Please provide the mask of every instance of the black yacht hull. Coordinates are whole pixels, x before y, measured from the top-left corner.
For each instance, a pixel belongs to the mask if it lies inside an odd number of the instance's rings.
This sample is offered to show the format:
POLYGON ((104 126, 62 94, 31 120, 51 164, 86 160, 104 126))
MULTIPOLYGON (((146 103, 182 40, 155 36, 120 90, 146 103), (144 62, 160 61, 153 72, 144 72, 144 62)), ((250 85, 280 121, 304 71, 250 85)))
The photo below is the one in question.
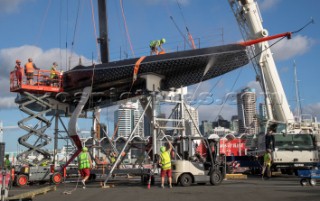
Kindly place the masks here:
MULTIPOLYGON (((92 86, 92 92, 102 92, 111 90, 117 94, 127 92, 133 92, 133 90, 144 89, 145 85, 145 81, 140 75, 153 73, 163 77, 160 90, 169 90, 173 88, 178 88, 190 85, 216 77, 231 71, 239 67, 246 65, 249 61, 248 56, 246 51, 246 47, 238 44, 233 44, 207 48, 185 51, 153 56, 148 56, 143 59, 139 67, 137 78, 133 83, 134 72, 134 68, 139 58, 111 62, 94 66, 78 66, 69 71, 65 72, 63 76, 63 84, 64 92, 74 93, 81 90, 85 87, 92 86)), ((118 95, 116 99, 121 99, 118 95)))

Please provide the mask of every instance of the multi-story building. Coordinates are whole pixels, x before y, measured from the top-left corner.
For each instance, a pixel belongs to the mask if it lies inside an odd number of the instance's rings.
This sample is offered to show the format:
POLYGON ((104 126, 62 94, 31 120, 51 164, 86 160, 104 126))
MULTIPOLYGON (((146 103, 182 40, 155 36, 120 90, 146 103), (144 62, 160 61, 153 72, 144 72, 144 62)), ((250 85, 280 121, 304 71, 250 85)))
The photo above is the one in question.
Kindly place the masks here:
POLYGON ((239 120, 237 115, 233 115, 231 118, 231 123, 230 128, 232 131, 239 132, 239 120))
MULTIPOLYGON (((186 131, 186 135, 199 135, 198 131, 199 129, 199 119, 198 110, 188 105, 187 106, 184 112, 184 116, 186 131), (188 114, 190 113, 190 115, 188 114), (189 113, 188 112, 189 110, 189 113)), ((173 117, 175 119, 181 119, 180 110, 181 110, 179 106, 174 112, 173 117)))
POLYGON ((226 128, 230 128, 230 123, 229 121, 224 119, 220 114, 218 117, 218 120, 213 122, 212 123, 213 128, 220 127, 226 128))
POLYGON ((239 133, 255 134, 258 133, 257 117, 256 110, 256 98, 255 89, 251 88, 246 88, 241 91, 241 92, 237 94, 238 115, 239 121, 239 133))
POLYGON ((123 105, 120 106, 118 110, 115 111, 115 118, 114 122, 115 128, 118 127, 116 136, 119 137, 127 137, 130 135, 134 128, 137 123, 139 125, 138 126, 135 132, 135 135, 140 135, 138 136, 144 137, 144 118, 142 118, 140 122, 138 122, 140 117, 142 113, 141 106, 139 106, 138 102, 135 103, 129 102, 127 104, 123 105))
POLYGON ((205 120, 203 121, 202 121, 200 126, 200 130, 202 134, 202 135, 206 136, 212 133, 213 133, 213 129, 212 122, 210 122, 206 120, 205 120))

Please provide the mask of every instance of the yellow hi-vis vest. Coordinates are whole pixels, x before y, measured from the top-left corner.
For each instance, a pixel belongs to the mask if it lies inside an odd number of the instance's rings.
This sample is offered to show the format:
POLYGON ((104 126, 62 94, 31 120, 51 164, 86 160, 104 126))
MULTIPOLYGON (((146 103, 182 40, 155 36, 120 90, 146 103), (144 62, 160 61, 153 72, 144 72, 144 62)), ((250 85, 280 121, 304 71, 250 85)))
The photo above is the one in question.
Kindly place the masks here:
POLYGON ((50 72, 50 77, 51 79, 55 78, 56 74, 57 76, 56 70, 54 66, 52 66, 50 72))
POLYGON ((79 166, 80 171, 81 169, 90 168, 90 162, 88 157, 87 152, 81 152, 81 153, 78 158, 78 163, 80 164, 79 166))
POLYGON ((265 153, 264 156, 264 163, 269 166, 271 166, 271 154, 269 153, 265 153))
POLYGON ((171 168, 171 160, 169 151, 164 151, 166 152, 162 152, 160 155, 161 161, 162 166, 160 167, 164 170, 172 169, 171 168))

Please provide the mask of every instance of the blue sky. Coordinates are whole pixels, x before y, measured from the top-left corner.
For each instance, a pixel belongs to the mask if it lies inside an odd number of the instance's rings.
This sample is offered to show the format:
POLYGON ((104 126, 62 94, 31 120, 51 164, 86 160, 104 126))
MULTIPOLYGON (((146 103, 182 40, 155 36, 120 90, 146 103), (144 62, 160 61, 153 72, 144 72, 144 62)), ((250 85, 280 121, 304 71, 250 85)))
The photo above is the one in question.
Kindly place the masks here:
MULTIPOLYGON (((97 49, 93 22, 91 12, 90 0, 0 0, 0 17, 1 31, 0 54, 0 85, 1 89, 0 108, 0 119, 5 126, 14 126, 25 115, 17 109, 18 107, 14 102, 15 94, 9 92, 9 72, 13 69, 16 59, 20 59, 24 64, 29 56, 33 58, 38 67, 48 70, 53 61, 57 61, 61 70, 67 69, 70 60, 71 67, 75 65, 80 57, 84 63, 89 65, 92 60, 97 61, 97 49)), ((184 49, 183 38, 170 18, 171 15, 181 31, 186 34, 185 27, 188 27, 197 45, 204 47, 232 43, 241 40, 241 35, 237 24, 227 0, 123 0, 123 5, 129 34, 134 52, 131 51, 129 43, 124 27, 119 0, 108 0, 108 17, 110 48, 110 54, 112 61, 134 56, 149 55, 148 43, 152 40, 164 37, 168 40, 164 47, 169 52, 184 49), (180 8, 176 5, 179 1, 180 8)), ((319 74, 320 70, 318 61, 320 54, 320 16, 319 12, 320 0, 258 0, 262 16, 264 28, 268 30, 270 35, 299 29, 313 17, 316 22, 294 36, 292 40, 284 40, 272 48, 279 74, 292 110, 295 106, 293 67, 293 61, 295 60, 297 67, 301 98, 304 112, 319 116, 320 112, 319 74)), ((222 98, 227 92, 235 92, 246 86, 256 87, 255 76, 251 64, 240 69, 218 78, 202 83, 199 87, 200 92, 210 91, 215 83, 219 80, 217 87, 212 91, 216 99, 222 98), (240 78, 236 83, 236 78, 240 72, 240 78)), ((221 107, 221 105, 211 105, 199 106, 200 119, 214 120, 221 107)), ((6 129, 3 136, 9 150, 16 150, 16 139, 24 133, 24 131, 6 129)), ((236 112, 235 107, 231 105, 224 106, 222 114, 227 119, 236 112)), ((112 121, 112 108, 103 111, 104 116, 102 121, 112 121)), ((98 27, 96 1, 93 0, 95 16, 95 26, 98 27)), ((189 91, 194 90, 197 86, 192 86, 189 91)), ((83 129, 90 129, 89 123, 83 129)), ((49 133, 54 131, 49 129, 49 133)))

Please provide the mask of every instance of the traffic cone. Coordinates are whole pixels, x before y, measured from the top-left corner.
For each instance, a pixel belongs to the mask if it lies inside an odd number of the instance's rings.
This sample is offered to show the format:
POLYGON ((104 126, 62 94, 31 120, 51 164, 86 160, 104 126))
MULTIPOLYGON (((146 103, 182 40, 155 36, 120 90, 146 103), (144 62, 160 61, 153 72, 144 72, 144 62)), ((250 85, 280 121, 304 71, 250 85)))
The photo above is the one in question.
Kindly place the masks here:
POLYGON ((149 176, 148 185, 148 189, 150 189, 151 185, 151 175, 149 176))

